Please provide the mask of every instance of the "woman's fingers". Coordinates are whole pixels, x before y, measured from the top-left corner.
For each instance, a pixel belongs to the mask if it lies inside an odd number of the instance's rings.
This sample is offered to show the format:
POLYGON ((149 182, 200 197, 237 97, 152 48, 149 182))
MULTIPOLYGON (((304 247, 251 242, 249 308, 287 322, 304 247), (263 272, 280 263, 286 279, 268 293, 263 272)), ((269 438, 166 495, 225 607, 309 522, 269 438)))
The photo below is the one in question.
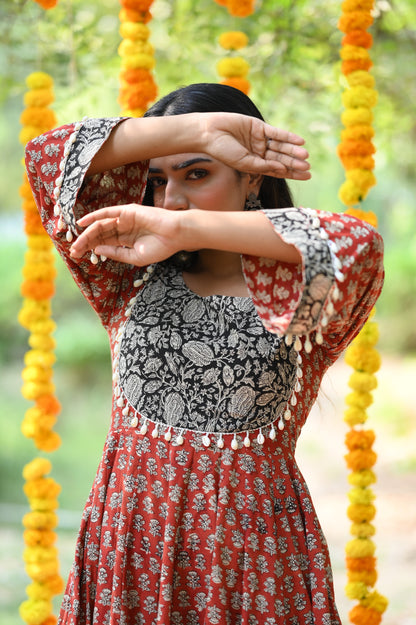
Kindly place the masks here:
MULTIPOLYGON (((79 258, 87 251, 95 248, 100 245, 112 245, 119 246, 124 244, 120 240, 118 228, 118 217, 108 218, 98 217, 97 220, 92 221, 85 230, 76 240, 71 247, 71 257, 75 258, 79 258)), ((101 210, 94 214, 95 217, 101 210)))

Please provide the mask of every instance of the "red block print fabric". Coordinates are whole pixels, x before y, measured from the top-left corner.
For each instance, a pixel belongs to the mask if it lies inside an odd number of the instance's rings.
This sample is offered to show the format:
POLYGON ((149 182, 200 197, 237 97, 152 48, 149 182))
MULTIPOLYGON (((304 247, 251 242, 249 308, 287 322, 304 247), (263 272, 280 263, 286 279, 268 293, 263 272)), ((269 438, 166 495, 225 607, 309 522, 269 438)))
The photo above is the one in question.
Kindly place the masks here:
POLYGON ((76 262, 69 257, 70 242, 77 234, 76 218, 104 206, 142 201, 146 181, 147 163, 137 163, 85 179, 90 160, 120 120, 90 120, 57 129, 32 141, 27 148, 27 169, 44 224, 81 289, 107 329, 112 350, 114 386, 112 420, 98 472, 84 512, 73 565, 60 613, 61 625, 341 625, 335 606, 328 550, 304 480, 294 460, 296 440, 316 398, 322 376, 363 325, 380 292, 383 276, 381 238, 370 226, 350 216, 299 208, 264 211, 277 235, 299 248, 303 265, 294 266, 263 258, 242 257, 243 269, 251 297, 198 296, 185 285, 181 271, 168 262, 142 269, 100 259, 93 265, 87 257, 76 262))

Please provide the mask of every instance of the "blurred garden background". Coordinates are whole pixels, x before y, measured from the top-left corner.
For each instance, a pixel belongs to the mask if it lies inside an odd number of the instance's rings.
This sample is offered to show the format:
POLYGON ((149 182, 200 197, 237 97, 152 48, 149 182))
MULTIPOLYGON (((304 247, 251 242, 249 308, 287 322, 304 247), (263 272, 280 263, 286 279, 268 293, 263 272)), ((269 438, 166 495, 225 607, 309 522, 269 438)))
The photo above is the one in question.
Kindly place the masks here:
MULTIPOLYGON (((379 576, 377 589, 391 600, 383 621, 387 625, 416 625, 416 617, 416 169, 416 5, 414 0, 376 0, 371 54, 379 99, 374 118, 377 186, 371 190, 362 208, 376 212, 385 242, 386 285, 377 307, 383 363, 368 425, 376 430, 378 461, 376 536, 379 576)), ((44 11, 33 0, 3 0, 0 7, 0 389, 0 621, 9 625, 21 623, 17 606, 24 600, 28 578, 24 570, 21 520, 28 507, 22 489, 22 467, 37 454, 32 442, 22 436, 19 425, 30 403, 20 396, 22 366, 28 335, 16 322, 21 303, 20 286, 25 247, 19 194, 23 149, 18 140, 26 75, 38 69, 50 73, 55 82, 55 110, 60 124, 87 116, 118 115, 119 30, 119 0, 60 0, 54 10, 44 11)), ((341 10, 341 0, 262 0, 253 16, 242 21, 231 17, 214 0, 155 0, 149 25, 156 58, 155 76, 161 96, 176 87, 194 82, 217 82, 216 62, 224 55, 216 40, 223 30, 245 30, 251 43, 243 52, 250 65, 251 96, 269 122, 303 135, 309 150, 313 176, 311 181, 292 184, 296 204, 334 211, 345 210, 337 195, 345 174, 335 152, 341 132, 341 93, 345 86, 340 70, 339 51, 342 34, 336 29, 341 10)), ((106 336, 57 258, 58 276, 53 311, 57 322, 55 382, 62 409, 57 429, 63 441, 58 451, 49 455, 53 465, 53 477, 61 484, 59 542, 62 576, 67 577, 82 509, 94 476, 110 418, 110 366, 106 336)), ((348 486, 344 444, 343 399, 348 390, 349 368, 340 360, 325 379, 322 395, 299 442, 298 461, 307 479, 329 543, 334 566, 337 598, 343 620, 352 604, 345 597, 344 544, 350 537, 346 514, 348 486)))

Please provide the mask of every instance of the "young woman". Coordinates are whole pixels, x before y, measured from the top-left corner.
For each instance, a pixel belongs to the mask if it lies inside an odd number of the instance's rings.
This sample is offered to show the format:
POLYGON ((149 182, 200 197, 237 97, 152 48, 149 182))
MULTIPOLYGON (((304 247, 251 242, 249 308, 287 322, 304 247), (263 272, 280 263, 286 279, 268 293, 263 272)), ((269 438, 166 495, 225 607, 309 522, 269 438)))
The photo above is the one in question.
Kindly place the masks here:
POLYGON ((323 375, 361 328, 382 289, 382 240, 370 226, 350 216, 294 207, 284 178, 308 179, 307 153, 299 136, 266 125, 254 104, 240 91, 213 83, 184 87, 160 100, 142 119, 87 120, 57 129, 32 141, 27 148, 27 168, 44 224, 81 289, 108 331, 113 359, 113 408, 111 425, 98 471, 85 511, 60 617, 60 624, 151 625, 243 624, 258 625, 341 625, 334 599, 328 550, 306 486, 294 458, 296 441, 317 395, 323 375))

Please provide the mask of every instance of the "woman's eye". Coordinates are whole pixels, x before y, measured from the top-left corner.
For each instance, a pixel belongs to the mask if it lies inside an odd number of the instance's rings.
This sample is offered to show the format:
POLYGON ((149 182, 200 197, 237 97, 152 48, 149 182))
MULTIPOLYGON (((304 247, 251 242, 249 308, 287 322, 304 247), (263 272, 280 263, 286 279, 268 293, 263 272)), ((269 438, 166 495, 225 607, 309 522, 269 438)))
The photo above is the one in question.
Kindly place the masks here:
POLYGON ((194 180, 203 178, 208 174, 207 170, 203 169, 195 169, 188 172, 188 179, 194 180))
POLYGON ((166 184, 166 179, 162 177, 150 177, 152 178, 148 178, 148 182, 151 186, 154 189, 162 186, 166 184))

